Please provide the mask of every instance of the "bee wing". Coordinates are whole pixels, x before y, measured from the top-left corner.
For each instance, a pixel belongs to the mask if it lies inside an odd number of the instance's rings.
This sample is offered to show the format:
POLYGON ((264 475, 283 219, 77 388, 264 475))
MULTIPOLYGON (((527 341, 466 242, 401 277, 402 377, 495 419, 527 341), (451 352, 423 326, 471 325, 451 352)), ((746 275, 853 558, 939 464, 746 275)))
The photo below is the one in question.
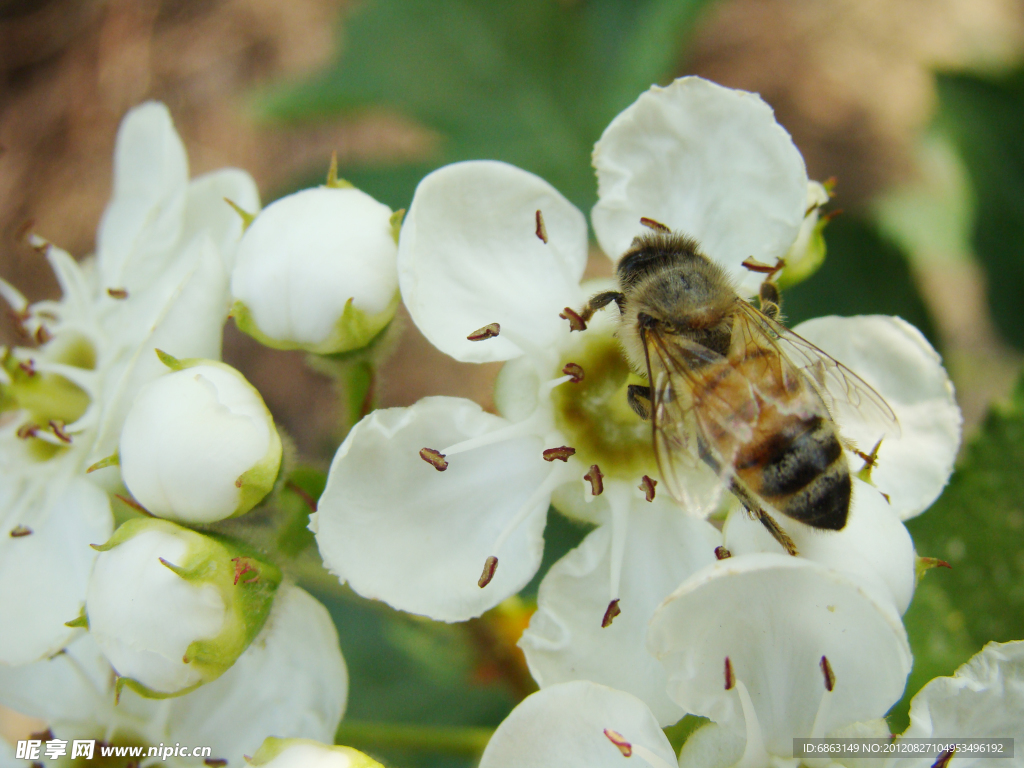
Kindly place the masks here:
POLYGON ((896 414, 881 395, 858 375, 813 344, 776 321, 769 318, 748 302, 739 299, 739 311, 733 333, 733 345, 742 344, 770 349, 777 353, 778 366, 772 368, 773 376, 782 377, 775 382, 788 390, 793 382, 789 377, 798 376, 816 391, 833 419, 841 426, 845 417, 853 414, 879 432, 879 436, 899 437, 900 428, 896 414))
POLYGON ((654 449, 662 480, 673 497, 692 512, 708 514, 716 509, 724 489, 728 487, 734 455, 714 455, 719 468, 717 473, 700 458, 700 443, 710 428, 733 436, 732 444, 737 448, 748 438, 757 418, 756 413, 738 411, 729 403, 712 393, 701 397, 699 407, 695 406, 694 389, 701 384, 694 371, 708 365, 728 365, 727 359, 707 348, 678 336, 666 334, 652 327, 643 332, 651 391, 651 417, 654 449))

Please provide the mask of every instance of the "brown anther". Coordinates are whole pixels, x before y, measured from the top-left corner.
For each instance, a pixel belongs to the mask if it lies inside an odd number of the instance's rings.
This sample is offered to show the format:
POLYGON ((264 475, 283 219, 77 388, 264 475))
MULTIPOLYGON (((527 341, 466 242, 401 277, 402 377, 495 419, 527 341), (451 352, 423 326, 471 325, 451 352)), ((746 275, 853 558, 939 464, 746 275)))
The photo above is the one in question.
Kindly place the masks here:
POLYGON ((943 567, 948 569, 952 569, 952 566, 946 561, 940 559, 929 557, 918 557, 918 568, 926 570, 938 567, 943 567))
POLYGON ((931 768, 946 768, 946 767, 956 752, 956 747, 954 746, 943 751, 932 765, 931 768))
POLYGON ((603 476, 597 464, 592 464, 587 474, 584 475, 584 479, 590 482, 592 495, 595 496, 601 495, 603 491, 603 476))
POLYGON ((564 446, 547 449, 543 451, 542 455, 545 460, 550 462, 557 459, 566 462, 570 456, 575 455, 575 448, 564 446))
POLYGON ((819 663, 824 679, 824 684, 827 691, 832 692, 835 686, 835 676, 827 657, 823 655, 819 663))
POLYGON ((22 525, 18 525, 11 529, 9 534, 11 538, 18 538, 28 536, 33 533, 32 529, 22 525))
POLYGON ((672 231, 669 227, 653 219, 646 217, 641 217, 640 221, 641 225, 655 231, 667 233, 672 231))
POLYGON ((618 605, 620 601, 617 597, 609 603, 602 620, 601 625, 602 628, 606 628, 611 625, 613 620, 622 612, 618 605))
POLYGON ((39 429, 37 424, 27 423, 19 427, 16 433, 16 436, 21 439, 27 439, 35 437, 39 429))
POLYGON ((578 383, 584 380, 584 370, 580 365, 570 362, 565 365, 562 370, 562 373, 571 377, 570 379, 571 383, 578 383))
POLYGON ((40 325, 37 329, 33 337, 37 344, 41 345, 45 344, 53 338, 52 334, 44 325, 40 325))
POLYGON ((127 299, 129 295, 127 289, 123 288, 107 288, 107 294, 112 298, 120 300, 127 299))
POLYGON ((257 568, 252 565, 251 558, 242 556, 231 558, 235 564, 234 575, 234 584, 237 585, 241 577, 247 573, 254 573, 254 576, 248 579, 242 580, 242 583, 251 583, 257 581, 259 577, 259 572, 257 568))
POLYGON ((494 577, 498 563, 497 557, 492 555, 493 556, 488 556, 485 562, 482 573, 478 581, 478 586, 482 588, 486 587, 494 577))
POLYGON ((15 241, 20 243, 27 239, 31 231, 35 228, 36 224, 34 219, 29 218, 20 224, 14 233, 15 241))
POLYGON ((466 338, 471 341, 480 341, 499 336, 500 331, 500 323, 494 322, 480 328, 467 336, 466 338))
POLYGON ((535 234, 543 243, 548 244, 548 235, 541 211, 538 209, 535 214, 536 226, 535 234))
POLYGON ((732 553, 724 546, 720 545, 715 548, 714 553, 717 560, 723 560, 732 557, 732 553))
POLYGON ((155 517, 138 502, 132 498, 121 494, 115 494, 113 496, 128 506, 145 515, 151 517, 155 517))
POLYGON ((622 735, 615 731, 610 729, 604 729, 603 732, 606 737, 620 751, 623 756, 629 758, 632 754, 632 745, 622 735))
POLYGON ((448 463, 445 459, 445 455, 434 449, 428 448, 424 448, 419 451, 420 458, 430 464, 438 471, 445 471, 448 467, 448 463))
POLYGON ((559 315, 560 318, 568 320, 570 325, 570 331, 586 331, 587 325, 583 318, 574 310, 569 307, 565 307, 563 311, 559 315))
POLYGON ((643 491, 647 502, 653 502, 655 495, 655 489, 658 481, 654 480, 648 476, 644 475, 638 488, 643 491))
POLYGON ((726 691, 731 690, 735 684, 735 679, 731 662, 729 657, 726 655, 724 663, 725 687, 726 691))
POLYGON ((742 266, 748 270, 760 274, 767 274, 771 276, 780 271, 785 265, 784 259, 779 259, 774 266, 769 265, 759 261, 753 257, 749 257, 742 262, 742 266))
POLYGON ((32 377, 36 375, 36 371, 34 367, 34 361, 31 359, 19 362, 18 366, 27 376, 32 377))
POLYGON ((69 444, 72 442, 72 438, 66 431, 64 422, 60 420, 52 419, 48 422, 52 431, 57 438, 63 442, 69 444))
POLYGON ((228 764, 228 760, 221 758, 205 758, 203 762, 207 766, 211 768, 222 768, 228 764))

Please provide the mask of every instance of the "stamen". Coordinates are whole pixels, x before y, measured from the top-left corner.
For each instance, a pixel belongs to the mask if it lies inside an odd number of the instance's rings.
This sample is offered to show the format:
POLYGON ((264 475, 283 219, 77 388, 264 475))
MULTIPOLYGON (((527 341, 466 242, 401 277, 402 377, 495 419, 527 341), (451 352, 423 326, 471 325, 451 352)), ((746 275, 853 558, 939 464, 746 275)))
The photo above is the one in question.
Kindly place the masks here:
POLYGON ((667 226, 653 219, 646 217, 641 217, 640 222, 641 225, 646 227, 655 231, 667 233, 671 232, 671 229, 667 226))
POLYGON ((621 612, 621 610, 618 606, 620 601, 617 597, 609 603, 602 619, 601 626, 602 628, 606 628, 611 625, 613 621, 621 612))
POLYGON ((31 359, 19 362, 18 366, 27 376, 32 377, 36 375, 36 371, 34 365, 34 361, 31 359))
POLYGON ((561 446, 556 448, 545 449, 542 453, 544 460, 551 462, 557 459, 567 463, 568 458, 575 454, 575 448, 567 446, 561 446))
POLYGON ((500 552, 502 545, 508 537, 529 515, 540 500, 546 496, 550 501, 550 495, 554 489, 571 478, 573 474, 569 468, 559 466, 552 470, 541 484, 537 486, 516 512, 499 535, 492 549, 496 553, 500 552))
POLYGON ((604 729, 603 731, 604 735, 608 738, 611 743, 617 747, 624 757, 630 757, 632 754, 632 745, 622 735, 615 731, 610 729, 604 729))
POLYGON ((37 344, 43 345, 52 340, 53 334, 43 325, 39 325, 34 334, 34 338, 37 344))
POLYGON ((946 767, 956 752, 956 747, 954 746, 943 751, 932 765, 931 768, 946 768, 946 767))
POLYGON ((714 552, 717 560, 723 560, 732 557, 732 553, 724 546, 720 545, 715 548, 714 552))
POLYGON ((72 442, 71 436, 65 431, 65 425, 63 421, 59 420, 51 419, 48 423, 54 434, 63 442, 69 444, 72 442))
POLYGON ((601 495, 604 489, 603 482, 603 476, 597 464, 592 464, 587 474, 584 475, 584 480, 590 481, 591 489, 591 495, 596 496, 601 495))
POLYGON ((9 534, 11 538, 19 538, 31 535, 33 533, 32 529, 22 525, 18 525, 11 529, 9 534))
POLYGON ((568 320, 570 325, 570 331, 583 331, 587 329, 587 325, 583 318, 575 311, 569 307, 565 307, 563 311, 559 315, 560 318, 568 320))
POLYGON ((541 387, 541 394, 547 394, 559 385, 572 381, 573 381, 572 375, 565 375, 544 383, 541 387))
POLYGON ((878 452, 885 436, 882 437, 876 443, 870 452, 866 454, 859 450, 853 449, 854 454, 864 461, 864 466, 855 474, 858 478, 870 484, 871 482, 871 473, 878 463, 878 452))
POLYGON ((819 663, 819 666, 823 674, 825 687, 828 692, 832 692, 834 690, 835 682, 835 675, 825 655, 823 655, 819 663))
POLYGON ((27 439, 36 437, 38 430, 38 425, 27 423, 19 427, 16 432, 16 436, 21 439, 27 439))
POLYGON ((448 463, 446 460, 446 454, 430 448, 424 448, 419 451, 420 458, 430 464, 438 471, 445 471, 448 467, 448 463))
POLYGON ((120 300, 127 299, 129 295, 127 289, 123 288, 107 288, 107 294, 112 298, 120 300))
POLYGON ((241 577, 249 572, 256 574, 251 578, 242 580, 242 584, 258 581, 259 577, 259 571, 252 563, 251 558, 242 556, 230 559, 235 563, 234 570, 234 585, 238 584, 241 577))
POLYGON ((771 273, 774 269, 773 267, 758 260, 753 257, 749 257, 742 262, 742 266, 748 270, 757 273, 771 273))
POLYGON ((578 383, 584 380, 584 370, 580 365, 570 362, 563 367, 562 372, 570 377, 569 380, 573 383, 578 383))
POLYGON ((735 679, 730 659, 727 655, 724 662, 725 690, 728 691, 732 689, 735 684, 735 679))
POLYGON ((480 341, 499 336, 500 331, 500 324, 497 322, 493 322, 478 329, 467 336, 466 338, 471 341, 480 341))
POLYGON ((746 725, 746 745, 743 753, 735 768, 751 768, 770 764, 768 755, 764 745, 758 720, 748 691, 742 681, 736 680, 736 686, 746 725))
POLYGON ((655 489, 658 481, 654 480, 648 476, 644 475, 638 488, 643 491, 647 502, 653 502, 655 495, 655 489))
POLYGON ((478 585, 480 588, 484 588, 490 583, 494 576, 498 565, 498 558, 492 555, 492 556, 487 557, 482 573, 478 581, 478 585))
POLYGON ((544 244, 548 244, 548 236, 541 211, 538 209, 535 215, 536 225, 535 234, 544 244))
POLYGON ((445 457, 462 453, 477 448, 506 441, 521 436, 535 433, 538 418, 543 418, 538 414, 520 422, 513 423, 501 428, 482 435, 455 443, 440 449, 440 454, 445 457))
POLYGON ((63 440, 56 435, 40 429, 33 424, 27 432, 26 436, 38 439, 56 446, 63 447, 69 443, 71 439, 63 440))
MULTIPOLYGON (((608 487, 608 499, 611 512, 610 580, 610 599, 617 604, 619 596, 621 575, 626 543, 628 536, 628 527, 631 504, 629 488, 623 483, 614 483, 608 487)), ((616 604, 615 612, 609 618, 609 623, 619 611, 616 604)), ((612 612, 610 605, 606 617, 612 612)))
POLYGON ((222 768, 228 764, 228 760, 223 758, 205 758, 203 761, 204 764, 210 768, 222 768))

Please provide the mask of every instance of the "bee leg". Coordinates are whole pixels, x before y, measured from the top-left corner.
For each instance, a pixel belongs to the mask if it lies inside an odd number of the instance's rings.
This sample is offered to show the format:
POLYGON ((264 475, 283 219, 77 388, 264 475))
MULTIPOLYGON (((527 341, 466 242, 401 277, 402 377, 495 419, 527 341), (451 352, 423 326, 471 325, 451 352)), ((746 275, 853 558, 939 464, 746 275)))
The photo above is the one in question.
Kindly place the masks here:
POLYGON ((649 386, 630 384, 627 388, 627 401, 631 408, 644 420, 648 420, 650 416, 650 409, 651 391, 649 386))
POLYGON ((770 277, 761 283, 759 294, 759 302, 761 312, 768 317, 773 320, 777 319, 780 313, 781 301, 780 293, 777 286, 770 277))
POLYGON ((594 313, 614 300, 621 314, 624 310, 624 306, 625 294, 615 291, 606 291, 595 295, 591 297, 587 304, 580 313, 580 317, 586 322, 590 320, 594 313))
POLYGON ((798 552, 792 540, 771 515, 739 484, 733 481, 730 486, 730 491, 738 498, 752 518, 759 520, 762 524, 789 555, 796 556, 798 552))

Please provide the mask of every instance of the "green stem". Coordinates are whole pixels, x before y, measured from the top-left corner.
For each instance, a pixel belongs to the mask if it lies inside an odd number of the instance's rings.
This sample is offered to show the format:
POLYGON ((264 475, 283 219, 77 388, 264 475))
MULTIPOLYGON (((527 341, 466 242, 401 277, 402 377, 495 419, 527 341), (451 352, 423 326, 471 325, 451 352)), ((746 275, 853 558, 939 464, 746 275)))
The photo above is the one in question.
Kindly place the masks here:
POLYGON ((433 726, 344 720, 338 727, 335 737, 336 743, 357 748, 386 748, 461 755, 476 757, 482 753, 494 731, 484 727, 448 726, 433 726))

